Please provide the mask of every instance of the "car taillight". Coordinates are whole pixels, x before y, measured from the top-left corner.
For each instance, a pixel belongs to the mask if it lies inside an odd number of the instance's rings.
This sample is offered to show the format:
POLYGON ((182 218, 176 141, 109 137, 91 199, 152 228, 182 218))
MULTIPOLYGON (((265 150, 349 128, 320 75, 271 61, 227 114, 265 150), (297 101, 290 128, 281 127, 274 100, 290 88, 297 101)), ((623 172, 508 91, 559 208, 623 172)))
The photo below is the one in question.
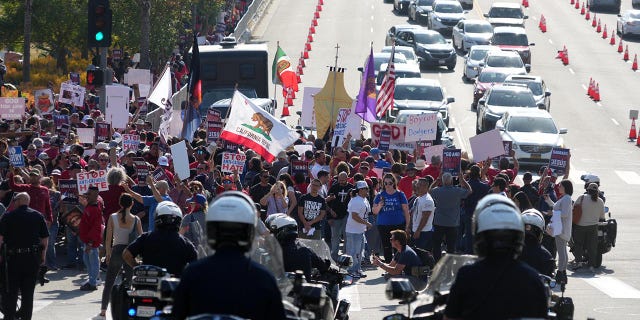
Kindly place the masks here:
POLYGON ((145 298, 140 300, 142 301, 140 302, 145 303, 153 303, 153 299, 151 298, 145 298))

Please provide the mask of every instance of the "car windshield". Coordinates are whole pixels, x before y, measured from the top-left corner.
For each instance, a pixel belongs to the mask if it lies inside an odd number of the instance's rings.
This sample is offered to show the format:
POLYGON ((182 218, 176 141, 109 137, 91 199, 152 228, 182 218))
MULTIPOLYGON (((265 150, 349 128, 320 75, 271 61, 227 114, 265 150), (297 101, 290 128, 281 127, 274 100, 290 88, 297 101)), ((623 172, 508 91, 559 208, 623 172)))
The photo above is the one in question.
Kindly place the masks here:
POLYGON ((510 82, 517 83, 521 83, 526 84, 531 91, 534 95, 538 96, 543 94, 542 86, 541 83, 533 81, 508 81, 510 82))
POLYGON ((448 4, 439 4, 434 7, 434 11, 442 13, 462 13, 463 11, 462 7, 460 5, 448 4))
POLYGON ((445 44, 447 43, 444 37, 439 33, 416 33, 415 36, 416 42, 422 44, 445 44))
POLYGON ((640 20, 640 12, 631 12, 628 14, 628 18, 632 20, 640 20))
POLYGON ((479 76, 478 77, 478 81, 484 83, 500 83, 504 82, 504 81, 507 76, 507 74, 498 72, 481 72, 479 76))
MULTIPOLYGON (((420 78, 421 76, 420 72, 416 72, 400 71, 396 70, 395 75, 396 78, 420 78)), ((381 85, 383 80, 386 73, 387 72, 379 72, 377 76, 376 85, 381 85)))
POLYGON ((465 26, 465 32, 470 33, 491 33, 493 32, 493 28, 490 24, 478 23, 467 23, 465 26))
POLYGON ((491 67, 512 68, 520 68, 524 67, 521 58, 518 56, 488 56, 487 59, 486 65, 491 67))
POLYGON ((402 54, 406 60, 414 60, 416 59, 414 53, 413 48, 405 49, 401 49, 399 50, 397 46, 396 48, 396 52, 402 54))
POLYGON ((494 18, 511 18, 522 19, 524 16, 522 11, 518 8, 493 7, 489 12, 489 17, 494 18))
POLYGON ((434 1, 435 0, 418 0, 417 5, 420 6, 432 6, 434 1))
POLYGON ((487 104, 492 106, 513 107, 536 107, 536 104, 532 94, 530 92, 518 91, 518 92, 502 90, 495 90, 489 95, 488 99, 487 104))
MULTIPOLYGON (((375 70, 379 71, 382 64, 390 62, 389 61, 390 55, 385 55, 381 56, 375 56, 374 59, 374 70, 375 70)), ((405 63, 407 62, 405 56, 402 54, 395 54, 394 57, 394 62, 397 63, 405 63)))
POLYGON ((494 33, 492 40, 492 45, 503 45, 524 46, 528 46, 528 38, 526 34, 506 33, 494 33))
POLYGON ((399 100, 415 100, 438 101, 442 101, 444 96, 440 87, 433 86, 417 85, 396 85, 394 93, 394 99, 399 100))
POLYGON ((551 118, 533 117, 511 117, 508 122, 507 128, 506 128, 508 132, 531 132, 542 133, 555 134, 558 132, 554 122, 551 118))
POLYGON ((482 60, 486 57, 487 53, 490 50, 486 49, 472 49, 469 55, 469 58, 472 60, 482 60))

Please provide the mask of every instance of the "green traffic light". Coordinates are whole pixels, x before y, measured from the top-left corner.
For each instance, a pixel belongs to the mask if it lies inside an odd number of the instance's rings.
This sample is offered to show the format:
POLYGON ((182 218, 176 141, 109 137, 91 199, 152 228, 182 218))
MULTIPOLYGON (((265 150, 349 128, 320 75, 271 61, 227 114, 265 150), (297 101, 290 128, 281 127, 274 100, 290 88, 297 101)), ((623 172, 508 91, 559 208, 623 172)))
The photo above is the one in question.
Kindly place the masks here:
POLYGON ((95 40, 97 41, 101 41, 104 39, 104 35, 103 32, 97 32, 95 35, 95 40))

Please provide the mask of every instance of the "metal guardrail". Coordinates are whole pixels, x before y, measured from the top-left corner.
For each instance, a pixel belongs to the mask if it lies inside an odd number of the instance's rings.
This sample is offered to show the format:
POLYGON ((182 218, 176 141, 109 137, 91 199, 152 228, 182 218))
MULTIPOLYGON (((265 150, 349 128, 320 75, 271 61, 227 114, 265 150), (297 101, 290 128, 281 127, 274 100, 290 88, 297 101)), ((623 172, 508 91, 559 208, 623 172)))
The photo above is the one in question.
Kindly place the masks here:
POLYGON ((236 26, 232 35, 236 38, 238 42, 247 42, 251 39, 251 35, 253 30, 258 23, 262 17, 266 9, 270 4, 272 0, 254 0, 236 26))

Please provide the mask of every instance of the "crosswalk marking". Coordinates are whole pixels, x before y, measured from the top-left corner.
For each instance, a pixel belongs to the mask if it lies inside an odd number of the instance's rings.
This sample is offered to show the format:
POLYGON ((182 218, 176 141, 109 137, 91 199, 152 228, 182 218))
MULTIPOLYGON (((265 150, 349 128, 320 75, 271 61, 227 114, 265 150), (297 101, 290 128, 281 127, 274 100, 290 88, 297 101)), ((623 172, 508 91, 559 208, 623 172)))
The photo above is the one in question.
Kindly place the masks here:
POLYGON ((39 311, 43 309, 52 303, 52 301, 50 300, 34 300, 33 308, 33 312, 34 314, 39 311))
POLYGON ((351 303, 349 310, 349 312, 358 311, 362 311, 361 307, 359 297, 358 285, 356 281, 354 284, 343 288, 339 292, 339 300, 345 299, 351 303))
POLYGON ((635 185, 636 185, 640 184, 640 177, 636 172, 632 171, 620 171, 616 170, 615 172, 618 176, 621 179, 628 184, 635 185))
POLYGON ((627 284, 620 280, 612 276, 599 276, 597 277, 584 279, 584 281, 607 295, 612 298, 636 299, 640 299, 640 291, 627 284))

